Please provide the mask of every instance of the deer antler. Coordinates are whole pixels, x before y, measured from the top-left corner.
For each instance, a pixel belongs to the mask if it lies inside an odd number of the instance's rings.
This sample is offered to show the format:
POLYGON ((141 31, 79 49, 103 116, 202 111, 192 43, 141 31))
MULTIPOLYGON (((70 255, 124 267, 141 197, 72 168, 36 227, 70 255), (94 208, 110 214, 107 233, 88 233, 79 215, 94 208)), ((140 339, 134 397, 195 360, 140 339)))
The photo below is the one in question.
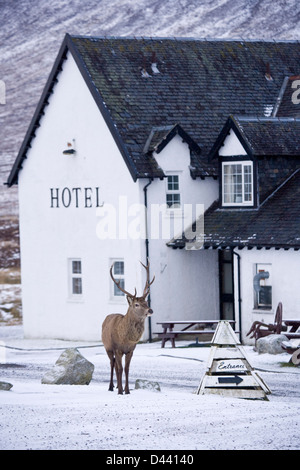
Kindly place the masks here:
POLYGON ((113 281, 117 286, 123 293, 131 298, 135 298, 137 293, 135 287, 135 291, 134 295, 131 294, 124 289, 120 286, 120 281, 116 281, 113 276, 112 271, 114 264, 113 264, 110 269, 110 274, 113 281))
POLYGON ((140 262, 142 265, 146 270, 147 274, 147 278, 143 294, 142 298, 143 297, 144 299, 148 295, 150 290, 150 286, 151 286, 155 279, 155 275, 153 278, 151 282, 149 282, 149 278, 150 274, 149 273, 150 263, 147 257, 147 261, 148 263, 146 267, 142 262, 140 262))

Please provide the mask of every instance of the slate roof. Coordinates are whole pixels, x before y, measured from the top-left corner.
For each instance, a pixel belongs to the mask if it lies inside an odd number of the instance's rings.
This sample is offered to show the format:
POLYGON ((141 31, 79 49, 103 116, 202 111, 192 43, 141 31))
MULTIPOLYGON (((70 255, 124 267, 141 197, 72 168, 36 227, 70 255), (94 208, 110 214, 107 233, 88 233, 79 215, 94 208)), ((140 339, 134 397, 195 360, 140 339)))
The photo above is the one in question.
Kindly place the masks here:
POLYGON ((191 151, 196 153, 200 156, 201 150, 197 144, 184 130, 180 125, 176 124, 175 126, 165 126, 153 127, 147 140, 144 149, 144 153, 150 155, 155 151, 156 153, 160 153, 163 149, 170 141, 175 135, 179 135, 189 146, 191 151))
POLYGON ((276 105, 274 109, 274 116, 281 117, 300 117, 300 99, 299 101, 300 93, 300 76, 286 77, 285 78, 277 100, 276 105))
POLYGON ((242 140, 248 154, 255 157, 264 156, 278 156, 276 157, 300 156, 300 118, 278 117, 239 116, 229 116, 229 117, 213 147, 209 155, 210 159, 217 157, 217 153, 225 138, 230 128, 233 128, 242 140))
POLYGON ((52 91, 67 50, 71 52, 92 94, 110 129, 133 178, 160 178, 164 176, 152 155, 143 151, 152 129, 156 127, 179 125, 197 146, 202 150, 198 153, 193 152, 191 166, 193 177, 218 176, 216 162, 208 161, 208 155, 229 114, 245 114, 262 116, 275 105, 285 77, 299 74, 300 43, 296 41, 277 42, 273 41, 232 40, 157 38, 104 38, 71 36, 67 33, 9 178, 8 186, 17 183, 18 173, 44 109, 49 95, 52 91))
POLYGON ((256 117, 252 118, 247 116, 240 117, 235 118, 236 123, 239 128, 241 133, 249 143, 251 150, 253 156, 300 156, 300 119, 278 118, 260 118, 256 117))
MULTIPOLYGON (((221 209, 217 207, 217 201, 207 210, 204 216, 204 233, 203 243, 204 248, 242 248, 246 247, 250 249, 254 247, 294 249, 300 249, 300 167, 276 190, 264 201, 258 209, 252 210, 248 210, 236 209, 232 210, 226 209, 221 209)), ((177 240, 174 239, 167 244, 175 248, 182 248, 188 240, 181 239, 177 240)))

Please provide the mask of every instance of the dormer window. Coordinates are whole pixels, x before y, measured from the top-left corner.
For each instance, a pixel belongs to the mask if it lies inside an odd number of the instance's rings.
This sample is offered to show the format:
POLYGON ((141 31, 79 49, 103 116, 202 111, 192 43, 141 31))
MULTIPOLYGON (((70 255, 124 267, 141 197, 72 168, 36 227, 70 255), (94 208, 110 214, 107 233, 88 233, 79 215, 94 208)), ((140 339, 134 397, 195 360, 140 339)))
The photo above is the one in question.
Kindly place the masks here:
POLYGON ((232 161, 230 162, 222 162, 222 206, 253 206, 253 165, 252 161, 232 161))

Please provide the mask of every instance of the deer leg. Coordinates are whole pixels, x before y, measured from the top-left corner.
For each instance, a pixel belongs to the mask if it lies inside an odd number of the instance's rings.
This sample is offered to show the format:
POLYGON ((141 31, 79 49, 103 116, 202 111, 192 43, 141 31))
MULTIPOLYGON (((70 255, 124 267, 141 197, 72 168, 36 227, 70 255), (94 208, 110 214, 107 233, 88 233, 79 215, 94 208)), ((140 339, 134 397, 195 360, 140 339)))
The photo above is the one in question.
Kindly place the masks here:
POLYGON ((107 352, 108 356, 110 360, 111 370, 110 380, 109 391, 113 391, 114 387, 113 380, 113 376, 115 360, 113 352, 107 352))
POLYGON ((122 374, 123 370, 122 363, 122 353, 117 351, 115 353, 115 364, 117 379, 118 394, 123 394, 122 379, 122 374))
POLYGON ((131 360, 133 353, 133 351, 127 353, 125 357, 125 394, 130 394, 129 387, 129 369, 131 360))

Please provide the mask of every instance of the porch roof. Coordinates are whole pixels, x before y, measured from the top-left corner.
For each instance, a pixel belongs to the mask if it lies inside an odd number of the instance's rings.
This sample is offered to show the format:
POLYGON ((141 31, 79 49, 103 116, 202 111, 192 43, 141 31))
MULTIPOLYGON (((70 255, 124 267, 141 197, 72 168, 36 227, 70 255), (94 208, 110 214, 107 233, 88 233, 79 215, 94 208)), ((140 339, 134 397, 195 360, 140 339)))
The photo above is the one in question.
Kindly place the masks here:
MULTIPOLYGON (((300 249, 300 167, 262 203, 258 209, 223 209, 218 207, 217 201, 204 213, 204 235, 200 236, 200 242, 203 242, 203 248, 242 248, 246 247, 250 249, 255 247, 260 248, 269 248, 300 249)), ((181 240, 175 238, 167 244, 174 248, 183 248, 187 243, 198 241, 196 240, 187 240, 184 236, 181 240)))

